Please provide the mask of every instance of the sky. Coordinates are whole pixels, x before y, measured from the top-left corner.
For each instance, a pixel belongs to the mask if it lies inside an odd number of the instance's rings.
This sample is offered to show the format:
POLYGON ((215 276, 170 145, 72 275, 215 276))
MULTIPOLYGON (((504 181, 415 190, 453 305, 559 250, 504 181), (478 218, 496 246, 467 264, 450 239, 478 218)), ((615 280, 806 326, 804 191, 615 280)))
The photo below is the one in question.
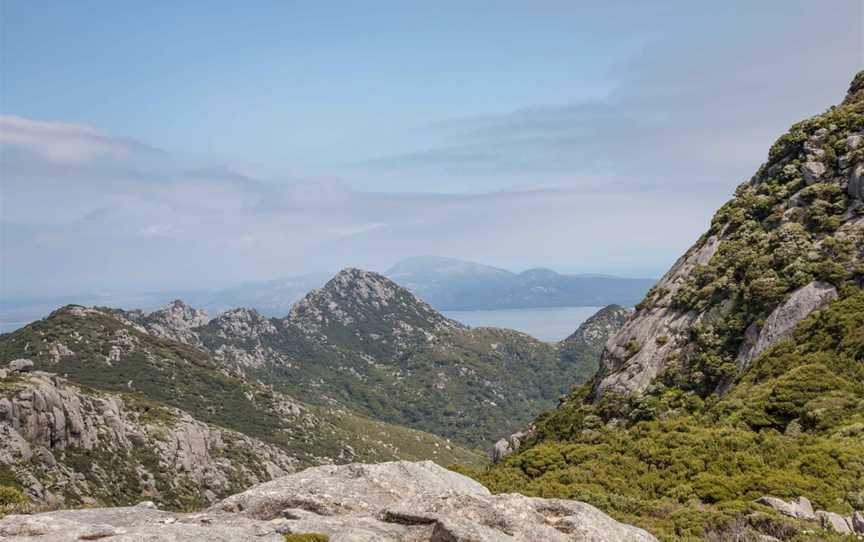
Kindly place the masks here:
POLYGON ((771 143, 795 122, 840 102, 854 73, 864 67, 864 4, 860 0, 727 2, 376 1, 131 2, 0 0, 0 297, 219 287, 352 266, 382 271, 403 258, 430 254, 468 259, 517 271, 540 266, 572 273, 604 273, 635 277, 659 277, 706 228, 714 211, 759 167, 771 143))

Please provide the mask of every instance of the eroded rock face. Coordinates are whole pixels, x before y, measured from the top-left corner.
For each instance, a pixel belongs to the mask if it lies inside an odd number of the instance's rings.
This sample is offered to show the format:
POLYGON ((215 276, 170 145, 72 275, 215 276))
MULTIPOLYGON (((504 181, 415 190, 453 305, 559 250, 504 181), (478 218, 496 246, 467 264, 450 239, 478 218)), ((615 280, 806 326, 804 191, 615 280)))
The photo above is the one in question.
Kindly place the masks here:
POLYGON ((694 311, 682 311, 672 307, 672 298, 693 270, 708 263, 717 251, 720 243, 720 235, 707 238, 686 252, 661 279, 655 287, 657 297, 650 307, 638 310, 630 317, 617 333, 613 334, 606 343, 600 362, 600 366, 594 392, 597 397, 609 390, 624 394, 635 391, 640 393, 648 386, 664 365, 666 359, 678 346, 675 339, 684 336, 687 330, 702 319, 703 315, 694 311), (633 352, 632 344, 638 345, 638 351, 633 352))
POLYGON ((745 370, 756 357, 781 340, 790 336, 799 322, 806 318, 815 311, 824 307, 837 298, 837 291, 835 287, 827 283, 819 281, 814 281, 793 292, 788 300, 774 310, 765 321, 760 330, 755 323, 748 329, 745 342, 742 346, 736 361, 740 372, 745 370))
POLYGON ((63 495, 74 498, 75 502, 84 502, 122 481, 137 480, 137 485, 127 489, 143 498, 158 498, 167 493, 188 492, 188 487, 195 487, 196 497, 202 502, 213 502, 219 497, 244 485, 283 475, 294 470, 297 461, 276 447, 238 433, 202 423, 181 410, 159 407, 130 408, 119 394, 88 394, 54 374, 37 371, 27 375, 26 379, 12 383, 0 399, 0 463, 15 472, 33 502, 52 502, 66 498, 56 494, 56 487, 64 488, 63 495), (50 470, 54 481, 49 487, 34 474, 40 471, 34 464, 50 470))

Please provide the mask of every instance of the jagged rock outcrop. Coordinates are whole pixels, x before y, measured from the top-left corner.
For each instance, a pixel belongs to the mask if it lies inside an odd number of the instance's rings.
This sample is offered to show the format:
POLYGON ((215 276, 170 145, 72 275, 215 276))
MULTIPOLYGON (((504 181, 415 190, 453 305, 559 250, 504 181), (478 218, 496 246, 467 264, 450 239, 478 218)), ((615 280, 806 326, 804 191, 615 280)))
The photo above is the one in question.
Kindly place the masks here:
POLYGON ((200 341, 193 329, 204 325, 208 322, 209 318, 206 310, 193 308, 184 302, 178 299, 157 310, 147 314, 139 310, 131 311, 115 311, 119 314, 141 327, 149 333, 155 336, 189 344, 198 345, 200 341))
POLYGON ((155 498, 175 507, 182 495, 189 496, 189 487, 195 487, 194 501, 208 502, 246 485, 269 479, 295 470, 297 461, 285 451, 242 434, 202 423, 182 411, 149 404, 129 404, 127 399, 115 394, 88 393, 50 373, 36 371, 19 380, 2 384, 6 389, 0 399, 0 464, 12 470, 31 499, 37 502, 95 502, 119 489, 131 496, 155 498), (46 470, 52 474, 47 478, 34 474, 46 470))
POLYGON ((328 535, 332 542, 636 542, 655 542, 655 538, 643 530, 617 522, 592 506, 576 501, 524 497, 520 495, 491 495, 486 488, 470 479, 429 462, 394 462, 374 465, 360 464, 316 467, 257 486, 224 500, 205 512, 186 514, 164 512, 145 504, 132 507, 62 511, 23 516, 8 516, 0 521, 0 537, 47 542, 63 542, 83 539, 176 541, 283 540, 282 535, 292 533, 319 533, 328 535))
POLYGON ((861 187, 864 170, 864 129, 860 121, 864 103, 859 73, 842 104, 792 127, 771 149, 767 161, 751 179, 739 186, 734 197, 716 213, 710 228, 658 282, 620 331, 607 341, 592 391, 595 400, 610 390, 620 394, 642 393, 661 375, 667 383, 687 383, 704 394, 723 389, 760 354, 793 331, 797 323, 835 298, 837 289, 842 283, 854 283, 864 259, 864 222, 859 214, 864 205, 861 187))

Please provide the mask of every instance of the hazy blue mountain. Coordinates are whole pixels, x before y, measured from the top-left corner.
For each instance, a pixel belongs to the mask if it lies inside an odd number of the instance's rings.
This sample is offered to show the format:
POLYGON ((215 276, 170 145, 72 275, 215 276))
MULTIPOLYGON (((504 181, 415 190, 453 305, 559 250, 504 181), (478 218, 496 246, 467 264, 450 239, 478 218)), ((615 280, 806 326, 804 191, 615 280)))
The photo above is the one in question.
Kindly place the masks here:
POLYGON ((387 277, 412 291, 439 310, 481 310, 573 306, 635 305, 655 283, 654 279, 623 278, 603 275, 565 275, 546 268, 533 268, 518 274, 510 271, 473 262, 433 256, 423 256, 406 259, 398 263, 384 273, 387 277))

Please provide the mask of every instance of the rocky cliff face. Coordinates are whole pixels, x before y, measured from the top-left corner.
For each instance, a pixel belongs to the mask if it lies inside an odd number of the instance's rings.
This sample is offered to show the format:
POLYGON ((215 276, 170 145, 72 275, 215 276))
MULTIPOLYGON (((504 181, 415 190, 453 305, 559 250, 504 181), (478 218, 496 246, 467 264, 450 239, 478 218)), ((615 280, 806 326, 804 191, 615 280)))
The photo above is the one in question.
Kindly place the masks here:
POLYGON ((397 462, 374 465, 356 464, 313 468, 260 485, 226 499, 205 512, 189 514, 163 512, 146 504, 132 507, 51 512, 27 516, 10 516, 0 520, 0 537, 49 542, 62 542, 82 539, 184 541, 202 540, 225 541, 243 540, 284 541, 283 534, 327 535, 332 542, 507 542, 578 542, 655 542, 655 538, 643 530, 617 522, 592 506, 576 501, 524 497, 519 495, 491 495, 485 487, 465 477, 428 462, 397 462))
POLYGON ((771 147, 767 161, 752 178, 737 188, 735 197, 718 211, 709 230, 680 258, 642 302, 620 332, 607 342, 594 388, 595 399, 610 391, 622 394, 641 393, 655 380, 696 389, 703 395, 724 387, 749 366, 754 357, 787 335, 796 324, 837 296, 837 288, 860 280, 864 231, 862 180, 864 171, 864 100, 862 90, 862 74, 857 75, 843 104, 794 126, 771 147))
POLYGON ((86 392, 53 373, 11 373, 0 382, 0 464, 27 492, 33 501, 47 503, 118 503, 127 498, 149 498, 175 508, 203 504, 252 484, 294 471, 298 461, 283 449, 239 433, 200 422, 184 412, 131 396, 86 392))

